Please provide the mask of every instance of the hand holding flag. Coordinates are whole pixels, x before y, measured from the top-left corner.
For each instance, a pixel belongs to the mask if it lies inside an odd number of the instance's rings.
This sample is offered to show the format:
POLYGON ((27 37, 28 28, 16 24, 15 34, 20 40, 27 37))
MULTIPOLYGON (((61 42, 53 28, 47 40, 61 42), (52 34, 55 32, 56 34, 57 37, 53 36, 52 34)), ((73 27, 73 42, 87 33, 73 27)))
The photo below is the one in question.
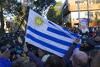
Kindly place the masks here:
MULTIPOLYGON (((38 14, 31 10, 29 12, 28 22, 27 26, 26 35, 25 42, 27 42, 35 46, 47 51, 52 53, 61 57, 65 56, 64 55, 68 50, 71 45, 74 41, 79 35, 77 34, 75 34, 71 32, 56 24, 44 18, 38 14)), ((76 49, 79 49, 80 47, 80 43, 78 43, 78 45, 76 49)))

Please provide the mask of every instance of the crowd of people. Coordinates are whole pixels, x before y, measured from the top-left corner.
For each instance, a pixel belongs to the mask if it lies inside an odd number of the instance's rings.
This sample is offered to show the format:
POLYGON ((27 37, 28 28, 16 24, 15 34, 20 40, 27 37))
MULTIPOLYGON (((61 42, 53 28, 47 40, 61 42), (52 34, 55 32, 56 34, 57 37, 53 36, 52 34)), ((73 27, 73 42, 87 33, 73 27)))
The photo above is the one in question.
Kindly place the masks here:
POLYGON ((74 52, 73 52, 81 38, 79 37, 76 38, 76 39, 70 47, 66 54, 65 53, 64 57, 59 57, 55 55, 38 48, 30 45, 31 44, 25 43, 24 44, 23 46, 20 42, 14 42, 15 45, 11 44, 13 43, 8 41, 3 41, 6 43, 2 44, 4 45, 0 44, 0 67, 100 67, 100 62, 99 64, 100 58, 100 30, 99 26, 98 28, 88 28, 90 29, 85 31, 85 32, 74 27, 75 28, 71 28, 67 27, 67 29, 74 33, 78 33, 78 34, 82 35, 82 42, 80 47, 80 51, 74 52))

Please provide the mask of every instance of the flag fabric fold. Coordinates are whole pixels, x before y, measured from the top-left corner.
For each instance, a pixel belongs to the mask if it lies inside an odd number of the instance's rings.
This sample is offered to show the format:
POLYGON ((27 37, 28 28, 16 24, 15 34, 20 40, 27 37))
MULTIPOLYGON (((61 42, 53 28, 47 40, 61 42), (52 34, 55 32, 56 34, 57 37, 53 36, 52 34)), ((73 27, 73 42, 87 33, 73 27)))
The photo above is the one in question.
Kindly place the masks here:
MULTIPOLYGON (((74 34, 71 32, 56 24, 44 18, 32 10, 30 8, 29 14, 27 27, 26 34, 25 42, 27 42, 35 46, 47 51, 52 53, 58 56, 63 57, 65 53, 66 53, 70 46, 76 38, 76 37, 80 36, 78 34, 74 34)), ((78 45, 77 48, 78 50, 80 47, 80 45, 78 45)))

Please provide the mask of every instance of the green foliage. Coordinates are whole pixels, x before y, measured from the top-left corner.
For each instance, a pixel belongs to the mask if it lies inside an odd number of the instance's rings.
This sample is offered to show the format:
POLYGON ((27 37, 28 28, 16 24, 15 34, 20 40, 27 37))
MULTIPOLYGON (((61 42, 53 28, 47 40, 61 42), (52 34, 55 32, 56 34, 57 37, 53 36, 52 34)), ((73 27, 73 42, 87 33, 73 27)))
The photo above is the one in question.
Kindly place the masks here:
POLYGON ((60 0, 59 3, 58 1, 54 7, 55 11, 59 10, 60 9, 61 11, 62 3, 60 0))
MULTIPOLYGON (((18 0, 1 0, 1 2, 3 6, 5 12, 8 12, 4 14, 10 14, 8 13, 13 14, 19 18, 19 17, 23 16, 24 12, 23 14, 23 5, 25 5, 16 1, 18 0)), ((42 14, 42 12, 44 9, 42 8, 46 8, 45 9, 49 6, 51 6, 49 5, 55 3, 55 0, 31 0, 29 1, 27 0, 27 4, 31 3, 33 5, 29 5, 25 6, 27 8, 27 12, 26 10, 27 14, 29 10, 29 6, 31 8, 35 7, 33 10, 40 14, 42 14)))
POLYGON ((9 14, 14 14, 16 16, 22 16, 23 15, 23 11, 22 8, 23 10, 23 5, 22 4, 17 2, 17 0, 7 0, 3 2, 2 2, 4 10, 8 13, 5 13, 7 14, 11 13, 9 14), (4 5, 4 3, 5 3, 5 4, 4 5))
POLYGON ((13 14, 15 15, 17 19, 15 20, 20 24, 21 24, 21 20, 20 20, 23 15, 24 17, 23 8, 24 7, 26 8, 25 14, 26 12, 27 16, 26 14, 24 19, 27 21, 28 17, 29 8, 31 8, 35 11, 40 14, 42 14, 43 11, 47 9, 47 7, 56 2, 54 1, 56 0, 35 0, 37 1, 33 0, 26 0, 27 2, 26 1, 27 5, 27 6, 24 6, 25 5, 16 1, 18 0, 0 0, 1 1, 0 4, 1 2, 4 10, 3 9, 4 14, 3 12, 4 15, 13 14), (31 5, 29 5, 27 4, 31 3, 31 5))
POLYGON ((62 23, 61 8, 62 3, 61 2, 57 2, 54 6, 50 7, 50 8, 47 15, 48 20, 49 20, 56 23, 57 24, 61 25, 62 23))
POLYGON ((52 5, 55 4, 55 0, 34 0, 34 6, 37 8, 33 9, 33 10, 40 14, 41 15, 43 14, 41 13, 45 10, 52 4, 52 5))

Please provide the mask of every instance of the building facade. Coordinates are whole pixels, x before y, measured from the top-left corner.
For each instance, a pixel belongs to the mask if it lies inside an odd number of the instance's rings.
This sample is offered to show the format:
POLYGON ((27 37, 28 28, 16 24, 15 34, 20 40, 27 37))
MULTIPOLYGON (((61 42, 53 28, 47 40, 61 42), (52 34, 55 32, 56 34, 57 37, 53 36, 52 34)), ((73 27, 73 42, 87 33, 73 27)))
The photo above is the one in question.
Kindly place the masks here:
MULTIPOLYGON (((100 25, 100 0, 79 0, 80 14, 80 18, 88 18, 88 9, 89 11, 89 16, 90 20, 89 25, 92 26, 100 25)), ((68 0, 67 3, 68 9, 70 12, 70 14, 66 14, 71 16, 69 17, 71 21, 70 21, 72 25, 73 28, 73 26, 77 26, 77 25, 79 21, 78 20, 79 16, 78 11, 79 11, 78 4, 78 0, 68 0)))

